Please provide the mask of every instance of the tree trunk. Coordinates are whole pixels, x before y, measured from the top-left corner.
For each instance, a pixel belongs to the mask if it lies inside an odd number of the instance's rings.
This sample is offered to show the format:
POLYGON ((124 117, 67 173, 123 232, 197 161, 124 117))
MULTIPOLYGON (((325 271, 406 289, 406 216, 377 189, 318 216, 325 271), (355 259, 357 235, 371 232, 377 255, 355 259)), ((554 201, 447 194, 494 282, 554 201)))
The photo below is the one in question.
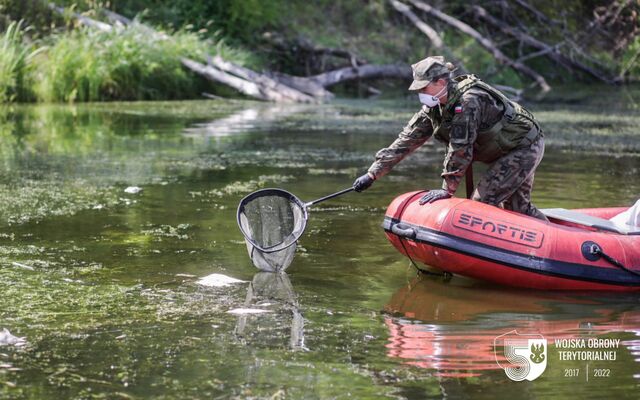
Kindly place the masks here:
POLYGON ((193 60, 185 58, 181 58, 181 63, 190 70, 210 80, 224 84, 231 87, 248 96, 263 100, 274 100, 265 92, 255 83, 239 78, 213 67, 214 66, 202 64, 193 60))
POLYGON ((294 88, 288 86, 266 75, 260 74, 251 70, 234 64, 224 60, 218 56, 209 59, 210 64, 222 71, 228 72, 241 78, 255 83, 264 87, 265 91, 273 92, 272 96, 275 101, 294 101, 304 103, 308 103, 317 102, 314 98, 294 88))
POLYGON ((364 65, 356 68, 348 67, 320 74, 306 78, 325 87, 329 87, 339 83, 357 79, 391 78, 400 79, 411 79, 411 68, 407 65, 364 65))
POLYGON ((311 96, 318 98, 329 99, 333 98, 334 94, 327 90, 320 84, 308 78, 289 75, 282 73, 269 71, 264 74, 288 86, 296 89, 311 96))
POLYGON ((435 49, 444 53, 445 57, 453 62, 457 67, 460 74, 466 74, 467 70, 461 60, 457 59, 446 45, 438 33, 431 26, 427 24, 411 11, 410 7, 400 1, 394 0, 389 0, 392 6, 410 20, 416 28, 427 36, 435 49))

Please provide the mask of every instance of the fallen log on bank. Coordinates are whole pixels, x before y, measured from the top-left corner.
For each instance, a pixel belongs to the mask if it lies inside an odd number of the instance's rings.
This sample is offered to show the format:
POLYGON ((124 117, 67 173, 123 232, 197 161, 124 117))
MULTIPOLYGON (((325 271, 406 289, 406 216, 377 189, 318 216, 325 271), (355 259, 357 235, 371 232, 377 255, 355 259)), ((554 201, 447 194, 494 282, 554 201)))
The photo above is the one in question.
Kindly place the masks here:
POLYGON ((218 69, 210 65, 206 65, 187 58, 181 58, 182 65, 194 72, 212 81, 224 84, 235 89, 243 94, 260 100, 280 102, 285 100, 277 92, 266 89, 255 83, 232 75, 218 69))
POLYGON ((304 103, 310 103, 316 101, 313 97, 287 85, 269 76, 255 72, 251 70, 224 60, 219 56, 209 57, 209 64, 217 68, 222 71, 227 72, 245 80, 252 82, 262 87, 270 93, 268 97, 272 98, 276 101, 285 101, 289 100, 304 103))
POLYGON ((305 78, 318 84, 324 87, 329 87, 341 83, 353 80, 362 79, 379 79, 383 78, 404 79, 411 79, 411 69, 408 65, 402 64, 392 64, 388 65, 365 65, 354 68, 352 67, 347 67, 319 74, 305 78))
MULTIPOLYGON (((271 78, 224 60, 218 56, 212 57, 208 55, 208 66, 187 58, 181 58, 182 65, 194 72, 208 79, 231 87, 243 94, 261 100, 279 102, 292 102, 311 103, 316 101, 313 97, 282 84, 271 78)), ((127 26, 135 22, 110 10, 103 10, 104 14, 113 22, 117 22, 127 26)), ((161 35, 164 39, 168 37, 142 24, 137 24, 155 35, 161 35)))
MULTIPOLYGON (((310 103, 332 98, 333 94, 326 89, 341 83, 357 80, 386 78, 407 80, 411 79, 411 68, 407 65, 402 64, 380 65, 371 65, 367 64, 342 68, 307 77, 300 77, 274 72, 259 73, 232 63, 217 56, 213 57, 209 56, 207 64, 187 58, 181 58, 180 62, 185 68, 210 80, 230 87, 247 96, 264 101, 310 103)), ((119 25, 124 26, 135 25, 164 40, 170 40, 170 36, 108 10, 103 10, 103 14, 115 25, 103 23, 76 13, 71 14, 82 24, 105 31, 110 31, 119 25)), ((63 8, 52 5, 52 9, 63 14, 66 12, 63 8)))
POLYGON ((492 54, 492 55, 499 63, 507 65, 517 71, 532 78, 540 88, 543 93, 548 92, 551 88, 544 77, 529 67, 517 61, 512 60, 501 51, 493 41, 485 37, 476 30, 467 24, 442 12, 427 4, 418 0, 408 0, 412 5, 422 11, 446 23, 456 29, 472 37, 483 47, 492 54))
POLYGON ((279 72, 268 71, 264 74, 286 85, 316 98, 325 99, 330 99, 334 97, 334 94, 327 90, 320 84, 308 78, 295 76, 279 72))
MULTIPOLYGON (((284 74, 272 73, 262 74, 237 65, 217 57, 209 57, 209 63, 205 64, 188 58, 180 58, 181 64, 188 69, 210 80, 229 86, 250 97, 262 100, 278 102, 293 102, 310 103, 333 97, 325 88, 341 83, 358 79, 388 78, 399 79, 410 79, 411 75, 409 66, 403 65, 366 65, 354 67, 347 67, 308 77, 295 77, 284 74)), ((126 26, 137 23, 112 11, 105 10, 104 14, 110 21, 126 26)), ((93 27, 99 26, 96 21, 77 13, 73 15, 83 24, 93 27)), ((150 34, 157 35, 165 40, 170 37, 138 23, 138 25, 148 30, 150 34)), ((112 30, 112 26, 101 22, 102 29, 112 30)), ((63 8, 54 6, 56 11, 61 13, 65 12, 63 8)))
MULTIPOLYGON (((226 85, 250 97, 265 101, 310 103, 317 102, 315 98, 278 82, 267 76, 226 61, 218 56, 213 57, 209 56, 208 66, 197 61, 187 58, 180 58, 182 65, 193 72, 202 76, 212 81, 226 85)), ((114 12, 107 10, 102 11, 111 22, 126 26, 135 24, 151 34, 167 41, 169 36, 114 12)), ((80 22, 92 27, 96 21, 78 14, 80 22)), ((56 7, 56 11, 65 12, 61 7, 56 7)), ((109 24, 99 23, 107 26, 111 28, 109 24)))

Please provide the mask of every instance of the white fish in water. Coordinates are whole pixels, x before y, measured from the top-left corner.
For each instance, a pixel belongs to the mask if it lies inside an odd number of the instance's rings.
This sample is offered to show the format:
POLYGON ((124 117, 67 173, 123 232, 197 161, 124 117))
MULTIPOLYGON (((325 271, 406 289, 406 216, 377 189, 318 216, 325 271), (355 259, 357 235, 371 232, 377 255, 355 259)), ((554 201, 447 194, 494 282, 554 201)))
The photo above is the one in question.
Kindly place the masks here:
POLYGON ((7 345, 22 346, 26 344, 26 341, 24 337, 18 337, 11 334, 8 329, 4 328, 0 333, 0 346, 5 345, 7 345))
POLYGON ((239 283, 247 282, 220 274, 215 273, 204 277, 195 282, 201 285, 211 287, 224 287, 239 283))
POLYGON ((227 313, 238 315, 255 314, 260 314, 273 312, 270 310, 259 309, 247 308, 238 308, 231 310, 227 311, 227 313))
POLYGON ((124 191, 125 193, 132 194, 136 194, 142 191, 142 188, 135 186, 128 186, 124 191))

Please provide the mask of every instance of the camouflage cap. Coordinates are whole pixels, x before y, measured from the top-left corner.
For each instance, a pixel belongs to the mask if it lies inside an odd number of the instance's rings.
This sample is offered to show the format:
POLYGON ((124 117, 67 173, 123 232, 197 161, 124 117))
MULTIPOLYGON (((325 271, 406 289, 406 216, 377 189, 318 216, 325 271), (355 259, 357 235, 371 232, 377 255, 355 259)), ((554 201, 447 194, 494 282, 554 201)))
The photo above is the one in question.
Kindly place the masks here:
POLYGON ((449 73, 450 71, 447 67, 443 56, 434 56, 432 57, 428 57, 412 65, 413 75, 413 81, 408 90, 419 90, 425 87, 436 77, 449 73))

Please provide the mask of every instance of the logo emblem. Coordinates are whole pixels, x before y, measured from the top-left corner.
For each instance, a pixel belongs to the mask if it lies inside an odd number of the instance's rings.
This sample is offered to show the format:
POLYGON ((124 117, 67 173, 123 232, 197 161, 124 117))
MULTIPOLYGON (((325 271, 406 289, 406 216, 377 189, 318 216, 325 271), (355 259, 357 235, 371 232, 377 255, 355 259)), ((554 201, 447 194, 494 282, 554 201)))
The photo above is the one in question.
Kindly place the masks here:
POLYGON ((542 375, 546 368, 547 364, 547 341, 542 335, 536 334, 519 334, 517 331, 513 330, 494 338, 494 352, 497 364, 504 370, 508 378, 514 381, 521 381, 525 380, 532 381, 542 375))
POLYGON ((534 248, 540 248, 544 240, 544 236, 543 232, 522 226, 484 216, 477 215, 473 213, 463 210, 456 210, 454 215, 453 224, 455 227, 493 238, 502 240, 534 248))

